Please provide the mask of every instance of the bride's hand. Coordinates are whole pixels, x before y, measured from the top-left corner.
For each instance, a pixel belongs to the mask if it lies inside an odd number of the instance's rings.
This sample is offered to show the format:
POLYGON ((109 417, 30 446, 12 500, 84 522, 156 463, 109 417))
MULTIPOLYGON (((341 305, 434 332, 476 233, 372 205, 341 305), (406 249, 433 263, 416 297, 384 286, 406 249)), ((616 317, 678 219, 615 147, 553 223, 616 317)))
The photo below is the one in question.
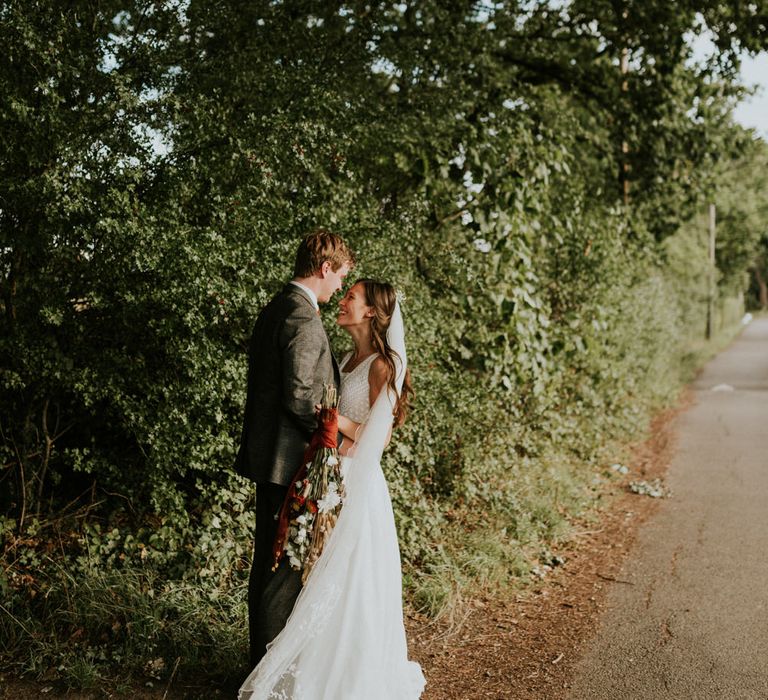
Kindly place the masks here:
POLYGON ((355 442, 347 437, 343 437, 341 445, 339 447, 339 456, 352 456, 353 450, 354 452, 355 442))

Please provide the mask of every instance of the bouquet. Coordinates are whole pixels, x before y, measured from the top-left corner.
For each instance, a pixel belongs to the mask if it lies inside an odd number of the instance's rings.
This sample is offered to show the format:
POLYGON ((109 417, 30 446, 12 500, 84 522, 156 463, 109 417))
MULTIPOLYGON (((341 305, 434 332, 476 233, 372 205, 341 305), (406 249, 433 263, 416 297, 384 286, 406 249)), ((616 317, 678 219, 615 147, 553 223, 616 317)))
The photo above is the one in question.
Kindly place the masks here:
POLYGON ((274 560, 273 571, 277 569, 282 558, 287 555, 290 566, 296 570, 303 570, 302 583, 306 582, 312 568, 317 561, 336 523, 345 496, 337 447, 338 419, 337 405, 338 395, 334 385, 325 385, 319 415, 318 426, 304 454, 302 464, 290 486, 279 515, 277 534, 273 548, 274 560))

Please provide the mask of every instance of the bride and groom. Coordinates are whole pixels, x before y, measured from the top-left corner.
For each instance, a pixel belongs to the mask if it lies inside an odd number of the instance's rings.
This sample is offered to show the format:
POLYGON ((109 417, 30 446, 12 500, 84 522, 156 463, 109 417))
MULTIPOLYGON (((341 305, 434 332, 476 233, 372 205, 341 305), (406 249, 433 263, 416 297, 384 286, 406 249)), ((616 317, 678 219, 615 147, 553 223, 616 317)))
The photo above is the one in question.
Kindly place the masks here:
POLYGON ((364 279, 353 284, 340 302, 337 324, 351 335, 355 348, 337 365, 319 315, 319 303, 328 303, 354 265, 354 256, 340 237, 321 228, 305 237, 297 250, 293 280, 267 304, 258 316, 251 341, 246 405, 242 440, 236 463, 237 471, 257 483, 255 545, 249 584, 249 624, 252 670, 238 693, 243 700, 332 700, 355 699, 406 700, 420 698, 425 682, 419 664, 408 660, 403 618, 400 558, 390 497, 379 461, 394 428, 404 421, 410 389, 401 312, 392 284, 364 279), (277 529, 276 518, 316 424, 316 409, 326 384, 335 384, 340 391, 338 437, 346 495, 335 529, 303 587, 300 573, 284 562, 273 571, 272 549, 277 529))

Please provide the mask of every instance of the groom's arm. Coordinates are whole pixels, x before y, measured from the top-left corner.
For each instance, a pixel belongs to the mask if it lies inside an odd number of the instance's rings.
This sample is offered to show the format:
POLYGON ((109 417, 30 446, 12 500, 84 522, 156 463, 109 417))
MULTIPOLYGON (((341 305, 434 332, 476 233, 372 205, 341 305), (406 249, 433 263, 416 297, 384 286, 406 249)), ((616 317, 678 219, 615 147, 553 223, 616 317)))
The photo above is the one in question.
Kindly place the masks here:
POLYGON ((285 321, 281 335, 282 367, 282 407, 294 422, 306 435, 308 440, 317 425, 315 406, 320 402, 322 395, 317 389, 316 378, 320 356, 326 342, 322 324, 312 309, 303 305, 291 311, 285 321))

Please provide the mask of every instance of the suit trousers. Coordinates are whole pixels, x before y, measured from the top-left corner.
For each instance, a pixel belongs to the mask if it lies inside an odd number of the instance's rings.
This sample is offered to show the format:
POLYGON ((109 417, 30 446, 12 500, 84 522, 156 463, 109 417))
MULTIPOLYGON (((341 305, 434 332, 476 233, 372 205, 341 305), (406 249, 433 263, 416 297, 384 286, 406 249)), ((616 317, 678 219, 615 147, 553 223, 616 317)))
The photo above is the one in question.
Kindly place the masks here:
POLYGON ((282 560, 277 570, 273 573, 273 546, 278 524, 275 516, 279 513, 289 487, 268 483, 259 483, 256 489, 256 518, 253 560, 249 580, 248 601, 249 619, 250 657, 251 667, 255 667, 266 652, 266 647, 284 627, 302 587, 301 572, 292 569, 286 559, 282 560))

